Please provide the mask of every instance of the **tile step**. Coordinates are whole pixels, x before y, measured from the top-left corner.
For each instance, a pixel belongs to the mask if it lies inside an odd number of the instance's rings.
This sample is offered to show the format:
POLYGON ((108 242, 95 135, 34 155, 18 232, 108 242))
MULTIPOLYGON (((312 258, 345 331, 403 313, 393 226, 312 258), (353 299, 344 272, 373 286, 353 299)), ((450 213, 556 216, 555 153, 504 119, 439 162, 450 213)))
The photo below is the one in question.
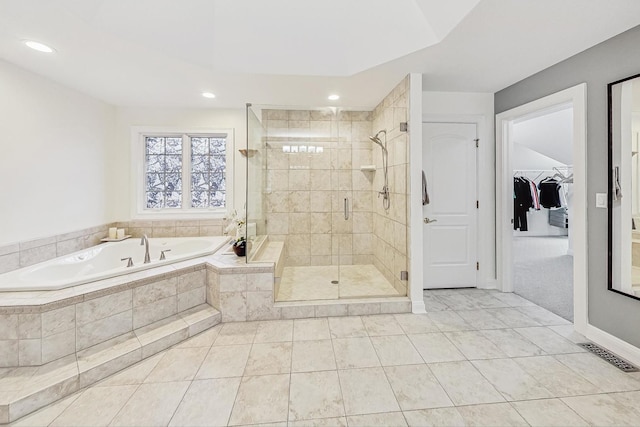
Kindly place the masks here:
POLYGON ((219 311, 207 304, 203 304, 173 316, 156 322, 74 354, 38 367, 25 367, 0 369, 0 424, 12 422, 19 418, 97 382, 123 369, 189 338, 220 323, 221 315, 219 311))

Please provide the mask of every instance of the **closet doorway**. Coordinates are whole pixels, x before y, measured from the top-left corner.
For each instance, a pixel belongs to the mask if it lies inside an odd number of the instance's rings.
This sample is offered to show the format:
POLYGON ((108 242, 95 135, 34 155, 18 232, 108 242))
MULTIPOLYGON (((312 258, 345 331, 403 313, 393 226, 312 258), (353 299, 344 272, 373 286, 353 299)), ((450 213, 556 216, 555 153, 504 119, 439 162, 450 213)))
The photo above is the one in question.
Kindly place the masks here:
MULTIPOLYGON (((573 255, 572 282, 574 330, 585 334, 588 322, 587 313, 587 258, 586 195, 586 84, 583 83, 567 89, 500 113, 496 117, 496 261, 498 289, 504 292, 515 292, 515 270, 517 258, 514 249, 514 233, 523 233, 514 231, 516 212, 514 201, 514 174, 519 169, 537 184, 548 173, 552 177, 557 174, 556 179, 571 186, 567 204, 569 208, 567 218, 568 222, 567 237, 553 237, 563 243, 558 250, 561 257, 563 252, 569 256, 573 255), (542 166, 537 167, 530 163, 514 167, 514 149, 522 148, 514 145, 515 137, 514 128, 520 124, 565 109, 571 110, 571 159, 554 160, 562 165, 549 162, 542 166), (542 171, 550 165, 551 171, 542 171)), ((534 211, 537 216, 531 218, 532 223, 542 220, 549 231, 548 217, 550 209, 543 211, 541 206, 542 217, 539 211, 534 211)), ((534 278, 539 277, 539 284, 544 281, 539 268, 529 274, 534 278)), ((535 158, 530 147, 525 147, 531 150, 520 150, 520 155, 524 152, 535 158)), ((527 215, 527 232, 530 217, 527 215)), ((560 230, 555 230, 555 234, 560 234, 560 230)), ((553 219, 562 221, 563 217, 553 219)), ((554 307, 548 307, 552 312, 554 307)))
POLYGON ((515 293, 568 320, 573 322, 573 258, 572 239, 573 153, 572 147, 573 135, 573 109, 571 104, 564 104, 541 111, 535 115, 514 120, 510 139, 513 174, 514 198, 514 215, 512 252, 513 289, 515 293))

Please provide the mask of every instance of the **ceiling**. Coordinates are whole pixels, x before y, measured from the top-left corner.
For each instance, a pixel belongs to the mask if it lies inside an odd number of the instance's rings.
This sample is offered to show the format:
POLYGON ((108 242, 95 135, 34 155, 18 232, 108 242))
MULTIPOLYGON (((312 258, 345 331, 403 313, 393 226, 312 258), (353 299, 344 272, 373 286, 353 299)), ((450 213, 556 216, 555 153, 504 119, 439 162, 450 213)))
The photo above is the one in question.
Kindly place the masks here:
POLYGON ((640 0, 455 0, 321 0, 109 0, 0 0, 0 58, 118 106, 139 106, 239 108, 247 102, 259 104, 320 106, 328 104, 372 109, 408 72, 422 73, 424 90, 494 92, 628 29, 640 24, 640 0), (21 42, 30 38, 53 46, 57 53, 46 55, 27 49, 21 42), (215 99, 204 99, 200 94, 206 90, 217 94, 215 99), (340 101, 326 101, 330 92, 342 95, 340 101))
POLYGON ((513 128, 513 142, 529 149, 555 161, 565 165, 573 165, 573 109, 569 106, 514 123, 513 128))

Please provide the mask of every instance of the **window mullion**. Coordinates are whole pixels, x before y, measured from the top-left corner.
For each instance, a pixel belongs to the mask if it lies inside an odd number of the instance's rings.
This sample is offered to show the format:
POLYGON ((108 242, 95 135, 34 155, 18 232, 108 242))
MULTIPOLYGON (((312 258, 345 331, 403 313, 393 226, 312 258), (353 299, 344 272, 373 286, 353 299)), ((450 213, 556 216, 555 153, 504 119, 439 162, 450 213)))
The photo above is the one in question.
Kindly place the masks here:
POLYGON ((182 174, 183 189, 182 206, 182 210, 185 211, 189 210, 191 206, 191 139, 189 135, 183 134, 182 138, 183 144, 183 159, 182 163, 183 167, 182 174))

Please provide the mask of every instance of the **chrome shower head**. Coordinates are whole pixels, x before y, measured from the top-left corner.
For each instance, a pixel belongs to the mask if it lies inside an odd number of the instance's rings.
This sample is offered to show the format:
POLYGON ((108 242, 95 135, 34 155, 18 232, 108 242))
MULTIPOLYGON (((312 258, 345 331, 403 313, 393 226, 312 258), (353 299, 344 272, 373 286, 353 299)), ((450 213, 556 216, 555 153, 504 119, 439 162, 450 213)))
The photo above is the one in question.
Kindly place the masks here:
POLYGON ((386 130, 382 129, 384 130, 380 130, 375 136, 370 136, 369 139, 373 142, 380 146, 383 150, 384 151, 386 151, 386 148, 379 137, 380 134, 383 133, 386 135, 386 130))

